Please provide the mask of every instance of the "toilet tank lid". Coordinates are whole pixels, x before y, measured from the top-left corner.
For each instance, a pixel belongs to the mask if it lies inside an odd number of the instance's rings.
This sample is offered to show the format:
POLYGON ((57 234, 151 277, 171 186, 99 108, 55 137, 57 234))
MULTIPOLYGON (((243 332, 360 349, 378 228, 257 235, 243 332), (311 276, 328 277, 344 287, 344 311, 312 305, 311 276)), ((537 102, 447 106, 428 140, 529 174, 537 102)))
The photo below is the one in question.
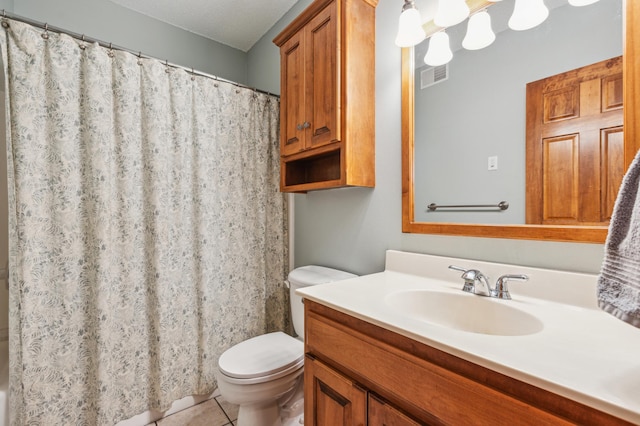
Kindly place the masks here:
POLYGON ((288 276, 289 283, 294 283, 301 287, 328 283, 357 277, 357 275, 340 270, 316 265, 309 265, 307 266, 299 267, 291 271, 288 276))

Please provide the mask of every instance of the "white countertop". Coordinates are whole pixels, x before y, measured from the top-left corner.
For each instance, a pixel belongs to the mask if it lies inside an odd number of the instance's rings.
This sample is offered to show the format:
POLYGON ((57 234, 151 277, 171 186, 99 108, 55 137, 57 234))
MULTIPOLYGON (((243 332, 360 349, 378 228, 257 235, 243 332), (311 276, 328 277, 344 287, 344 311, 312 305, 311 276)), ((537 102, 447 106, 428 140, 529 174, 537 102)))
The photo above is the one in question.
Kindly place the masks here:
POLYGON ((574 400, 640 425, 640 329, 631 326, 598 309, 596 303, 596 275, 574 273, 393 251, 387 251, 386 271, 343 281, 303 288, 297 292, 304 297, 485 367, 574 400), (410 316, 390 306, 385 300, 389 294, 406 290, 427 290, 464 295, 470 297, 483 297, 462 292, 460 273, 446 269, 451 264, 480 270, 491 278, 492 286, 497 277, 504 274, 527 274, 530 279, 526 282, 509 282, 512 300, 485 299, 490 303, 505 304, 533 315, 543 323, 542 330, 533 334, 514 336, 491 335, 468 332, 437 325, 410 316))

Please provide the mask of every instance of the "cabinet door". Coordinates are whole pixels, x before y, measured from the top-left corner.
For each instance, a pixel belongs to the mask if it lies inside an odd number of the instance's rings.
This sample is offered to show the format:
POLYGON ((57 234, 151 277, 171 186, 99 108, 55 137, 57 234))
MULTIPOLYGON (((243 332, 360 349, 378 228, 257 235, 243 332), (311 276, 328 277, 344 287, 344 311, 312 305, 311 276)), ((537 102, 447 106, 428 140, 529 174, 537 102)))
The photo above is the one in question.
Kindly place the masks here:
POLYGON ((289 39, 281 48, 281 110, 280 114, 281 124, 281 155, 290 155, 304 150, 304 139, 305 129, 303 125, 305 121, 305 105, 304 98, 305 94, 304 73, 305 60, 304 55, 304 33, 300 31, 289 39))
POLYGON ((419 426, 422 424, 413 420, 398 410, 379 399, 374 395, 369 394, 368 426, 419 426))
POLYGON ((306 61, 305 71, 306 89, 306 119, 308 123, 306 148, 313 148, 331 143, 340 139, 340 89, 338 79, 338 73, 340 62, 338 48, 340 35, 338 21, 337 2, 334 1, 324 9, 305 26, 305 39, 306 61))
POLYGON ((318 426, 364 426, 366 421, 366 392, 349 379, 308 355, 305 360, 304 373, 305 403, 305 425, 318 426))

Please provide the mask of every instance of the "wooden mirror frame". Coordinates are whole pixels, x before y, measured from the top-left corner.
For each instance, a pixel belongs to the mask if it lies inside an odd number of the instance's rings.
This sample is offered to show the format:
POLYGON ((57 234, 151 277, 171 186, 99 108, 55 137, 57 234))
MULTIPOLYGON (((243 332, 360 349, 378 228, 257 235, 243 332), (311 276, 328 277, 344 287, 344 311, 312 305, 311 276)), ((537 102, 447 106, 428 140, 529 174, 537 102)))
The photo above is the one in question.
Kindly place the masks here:
MULTIPOLYGON (((402 107, 402 232, 408 233, 433 234, 514 239, 543 240, 594 243, 605 243, 608 228, 604 226, 531 225, 498 225, 415 222, 414 193, 414 76, 414 48, 402 48, 402 85, 401 89, 402 107)), ((640 146, 640 1, 632 0, 623 0, 624 15, 623 70, 624 138, 624 158, 625 170, 629 166, 640 146)))

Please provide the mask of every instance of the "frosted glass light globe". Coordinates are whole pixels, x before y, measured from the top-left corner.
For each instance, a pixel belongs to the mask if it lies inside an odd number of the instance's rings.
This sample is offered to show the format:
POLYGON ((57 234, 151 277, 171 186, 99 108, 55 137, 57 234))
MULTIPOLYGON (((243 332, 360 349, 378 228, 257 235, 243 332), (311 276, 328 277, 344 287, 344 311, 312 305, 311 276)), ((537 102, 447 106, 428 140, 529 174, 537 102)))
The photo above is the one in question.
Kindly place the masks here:
POLYGON ((584 6, 592 4, 598 1, 599 0, 569 0, 569 4, 573 6, 584 6))
POLYGON ((435 66, 443 65, 449 62, 452 58, 453 54, 450 48, 449 37, 445 31, 441 31, 431 36, 428 50, 424 58, 424 62, 428 65, 435 66))
POLYGON ((398 33, 395 40, 395 44, 400 47, 411 47, 416 45, 423 41, 425 37, 425 33, 423 28, 420 14, 412 1, 406 1, 399 19, 398 33))
POLYGON ((485 10, 472 15, 468 22, 466 35, 462 42, 463 47, 468 50, 478 50, 487 47, 495 41, 496 36, 491 27, 491 18, 488 12, 485 10))
POLYGON ((520 31, 530 29, 542 23, 549 16, 549 11, 544 2, 544 0, 515 0, 515 4, 513 13, 508 22, 509 28, 520 31))

